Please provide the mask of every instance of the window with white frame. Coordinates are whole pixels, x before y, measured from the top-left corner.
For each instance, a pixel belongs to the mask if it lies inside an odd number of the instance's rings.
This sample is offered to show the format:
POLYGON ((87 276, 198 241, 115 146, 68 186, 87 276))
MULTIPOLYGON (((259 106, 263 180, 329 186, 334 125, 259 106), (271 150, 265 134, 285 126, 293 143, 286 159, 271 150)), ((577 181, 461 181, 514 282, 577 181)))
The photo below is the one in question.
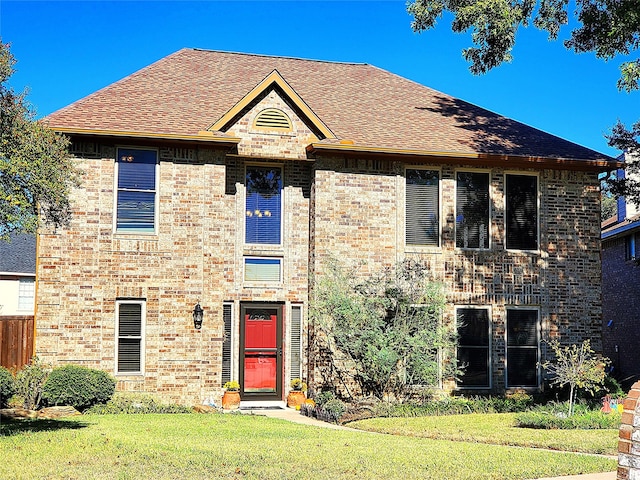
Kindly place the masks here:
POLYGON ((151 234, 155 232, 157 217, 157 151, 151 150, 128 148, 118 148, 117 153, 117 191, 115 228, 118 233, 147 233, 151 234))
POLYGON ((490 333, 489 310, 485 308, 457 308, 456 315, 458 339, 457 354, 458 367, 463 371, 456 385, 461 388, 490 388, 491 384, 490 343, 490 333))
POLYGON ((489 173, 460 171, 456 173, 456 248, 489 249, 489 227, 490 217, 489 173))
POLYGON ((145 310, 146 304, 144 300, 122 300, 117 302, 116 314, 117 318, 116 331, 117 340, 116 345, 116 373, 123 374, 138 374, 143 372, 144 366, 144 324, 146 311, 145 310))
POLYGON ((244 259, 244 280, 248 282, 257 282, 278 283, 282 281, 282 259, 278 258, 252 257, 248 257, 244 259))
POLYGON ((245 237, 245 244, 268 244, 277 245, 281 244, 282 218, 282 168, 273 166, 247 166, 245 182, 246 190, 245 237))
POLYGON ((423 169, 406 169, 406 245, 439 246, 439 171, 423 169))
POLYGON ((505 209, 506 249, 533 250, 538 250, 538 177, 534 175, 524 175, 506 174, 505 179, 505 209))
POLYGON ((35 278, 20 278, 18 288, 18 310, 23 311, 34 311, 35 287, 35 278))
POLYGON ((507 310, 506 326, 507 354, 507 387, 529 387, 534 388, 539 386, 539 318, 537 309, 511 308, 507 310))

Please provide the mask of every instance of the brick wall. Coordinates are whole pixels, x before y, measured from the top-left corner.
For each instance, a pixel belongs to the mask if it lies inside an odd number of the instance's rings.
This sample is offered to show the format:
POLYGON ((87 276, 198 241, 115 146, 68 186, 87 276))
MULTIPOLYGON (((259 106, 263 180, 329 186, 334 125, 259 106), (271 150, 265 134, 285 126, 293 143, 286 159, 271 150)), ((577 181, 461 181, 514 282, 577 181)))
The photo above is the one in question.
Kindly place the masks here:
POLYGON ((636 382, 632 387, 627 398, 625 399, 621 425, 619 434, 618 461, 617 480, 640 480, 640 382, 636 382))
MULTIPOLYGON (((405 246, 404 231, 405 213, 404 164, 333 158, 316 161, 312 201, 311 244, 312 265, 316 274, 321 274, 323 262, 329 254, 349 264, 365 263, 357 269, 364 275, 394 264, 406 256, 427 264, 435 281, 443 282, 449 303, 445 320, 452 326, 455 321, 455 306, 489 306, 492 325, 491 337, 492 387, 494 391, 504 390, 506 309, 513 306, 539 309, 542 339, 558 338, 564 343, 579 343, 589 337, 596 352, 601 350, 600 248, 599 239, 599 196, 595 174, 548 171, 540 172, 540 252, 506 251, 504 243, 504 175, 513 171, 491 168, 491 244, 487 251, 455 249, 455 170, 474 168, 470 165, 430 166, 441 171, 441 248, 405 246)), ((543 341, 540 346, 543 363, 549 353, 543 341)))
MULTIPOLYGON (((146 306, 144 375, 118 375, 118 389, 160 393, 165 399, 192 404, 220 394, 224 303, 231 303, 236 319, 242 302, 273 302, 284 306, 284 353, 289 329, 287 313, 292 304, 308 307, 309 273, 321 274, 323 262, 331 255, 349 262, 362 262, 362 276, 410 256, 428 264, 434 278, 444 284, 449 300, 446 322, 454 323, 455 306, 479 305, 491 308, 491 356, 494 391, 504 389, 506 306, 524 306, 539 309, 543 338, 557 337, 566 343, 592 338, 595 350, 600 350, 599 331, 601 326, 598 181, 595 173, 540 171, 540 252, 507 252, 504 248, 504 169, 491 168, 491 245, 487 251, 455 249, 455 168, 479 168, 475 165, 431 165, 441 171, 442 244, 440 248, 405 247, 405 164, 396 161, 335 158, 306 159, 305 146, 316 138, 311 128, 272 90, 242 112, 229 132, 243 139, 234 153, 203 147, 159 146, 159 229, 156 236, 113 233, 115 145, 107 143, 76 143, 74 152, 85 171, 82 188, 73 194, 74 215, 69 228, 43 232, 40 237, 37 333, 37 354, 45 361, 55 364, 74 363, 115 372, 115 312, 117 298, 145 299, 146 306), (283 241, 281 245, 244 245, 244 167, 257 164, 278 164, 283 170, 283 241), (283 258, 283 278, 280 284, 247 284, 242 277, 245 256, 274 256, 283 258), (292 119, 292 132, 262 131, 253 127, 253 118, 265 107, 281 108, 292 119), (197 301, 205 308, 203 330, 194 330, 191 313, 197 301)), ((239 331, 235 330, 234 345, 237 350, 239 331)), ((232 368, 238 373, 238 355, 232 368)))
POLYGON ((611 359, 614 367, 613 375, 621 381, 623 388, 628 389, 634 381, 640 379, 640 367, 637 354, 637 347, 640 343, 640 272, 640 267, 632 260, 625 260, 625 240, 622 236, 615 239, 603 241, 602 256, 603 321, 602 330, 604 355, 611 359))

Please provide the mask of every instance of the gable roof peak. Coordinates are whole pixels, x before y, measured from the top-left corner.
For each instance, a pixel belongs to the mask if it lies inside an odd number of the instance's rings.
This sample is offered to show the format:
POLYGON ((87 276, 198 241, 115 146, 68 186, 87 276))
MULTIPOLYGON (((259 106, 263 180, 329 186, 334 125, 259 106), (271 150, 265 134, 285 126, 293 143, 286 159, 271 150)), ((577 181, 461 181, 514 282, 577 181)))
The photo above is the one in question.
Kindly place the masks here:
POLYGON ((273 69, 262 81, 252 89, 238 102, 213 124, 208 129, 213 130, 226 131, 237 119, 243 110, 257 100, 261 95, 270 90, 277 87, 285 97, 289 100, 320 134, 322 138, 335 139, 335 135, 329 128, 313 111, 309 106, 276 69, 273 69))

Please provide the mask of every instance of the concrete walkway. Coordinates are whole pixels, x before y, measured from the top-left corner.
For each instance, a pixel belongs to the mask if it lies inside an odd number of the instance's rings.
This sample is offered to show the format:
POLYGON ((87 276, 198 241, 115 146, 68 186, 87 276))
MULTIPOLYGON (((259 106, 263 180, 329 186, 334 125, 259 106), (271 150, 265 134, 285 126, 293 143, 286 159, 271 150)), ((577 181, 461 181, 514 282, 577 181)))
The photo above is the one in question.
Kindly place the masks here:
MULTIPOLYGON (((324 428, 344 430, 357 431, 362 432, 362 430, 358 430, 340 425, 332 424, 302 415, 298 411, 289 408, 277 409, 263 409, 259 408, 253 409, 248 408, 240 410, 243 414, 262 415, 272 418, 276 418, 302 424, 316 426, 324 428)), ((617 471, 593 474, 576 475, 538 479, 535 480, 616 480, 617 471)))

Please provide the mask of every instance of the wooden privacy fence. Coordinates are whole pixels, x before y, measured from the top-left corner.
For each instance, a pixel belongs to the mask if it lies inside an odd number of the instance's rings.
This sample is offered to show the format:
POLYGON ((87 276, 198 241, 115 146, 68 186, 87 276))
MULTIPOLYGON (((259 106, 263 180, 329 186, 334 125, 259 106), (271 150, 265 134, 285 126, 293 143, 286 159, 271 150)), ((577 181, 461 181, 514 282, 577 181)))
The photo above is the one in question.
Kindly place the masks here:
POLYGON ((34 316, 0 316, 0 366, 12 369, 18 369, 29 363, 33 355, 34 331, 34 316))

